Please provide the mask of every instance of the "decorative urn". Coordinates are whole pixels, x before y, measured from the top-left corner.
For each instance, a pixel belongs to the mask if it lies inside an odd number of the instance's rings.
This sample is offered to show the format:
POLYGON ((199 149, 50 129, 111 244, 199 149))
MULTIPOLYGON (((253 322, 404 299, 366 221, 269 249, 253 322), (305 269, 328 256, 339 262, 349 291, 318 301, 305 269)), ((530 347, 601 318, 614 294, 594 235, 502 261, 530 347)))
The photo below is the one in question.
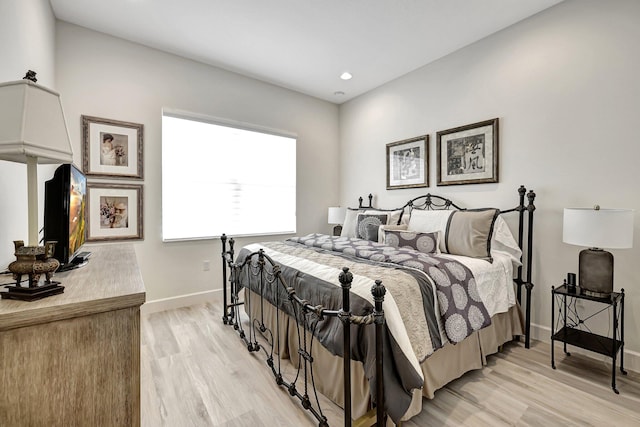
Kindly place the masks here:
POLYGON ((29 279, 29 288, 37 287, 42 274, 45 274, 45 284, 50 284, 54 272, 59 268, 60 264, 58 260, 53 258, 56 241, 51 241, 45 242, 45 246, 25 246, 24 241, 19 240, 14 241, 16 261, 10 263, 8 269, 12 273, 18 287, 24 274, 28 275, 29 279))

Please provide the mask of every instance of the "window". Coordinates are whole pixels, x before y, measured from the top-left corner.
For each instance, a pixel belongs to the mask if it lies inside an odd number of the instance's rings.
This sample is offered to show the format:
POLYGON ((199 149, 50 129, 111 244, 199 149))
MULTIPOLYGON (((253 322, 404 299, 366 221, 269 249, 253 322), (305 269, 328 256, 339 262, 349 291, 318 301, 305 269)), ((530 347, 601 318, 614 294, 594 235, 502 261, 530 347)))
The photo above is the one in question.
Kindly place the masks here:
POLYGON ((162 133, 162 228, 164 241, 214 238, 224 233, 231 236, 296 233, 296 137, 251 126, 217 120, 209 120, 164 112, 163 114, 162 133))

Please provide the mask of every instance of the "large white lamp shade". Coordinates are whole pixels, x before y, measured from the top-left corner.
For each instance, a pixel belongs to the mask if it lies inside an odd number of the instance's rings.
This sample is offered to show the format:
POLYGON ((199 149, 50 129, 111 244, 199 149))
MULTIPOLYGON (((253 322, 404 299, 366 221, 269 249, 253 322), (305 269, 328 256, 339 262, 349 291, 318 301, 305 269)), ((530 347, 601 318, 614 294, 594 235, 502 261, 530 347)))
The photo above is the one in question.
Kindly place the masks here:
POLYGON ((579 246, 612 249, 632 248, 633 244, 633 233, 634 211, 629 209, 604 209, 582 208, 565 208, 563 219, 563 242, 579 246))
POLYGON ((29 231, 29 245, 36 246, 38 242, 38 194, 37 163, 71 163, 73 159, 71 144, 64 114, 58 93, 28 80, 0 83, 0 159, 27 164, 29 231))

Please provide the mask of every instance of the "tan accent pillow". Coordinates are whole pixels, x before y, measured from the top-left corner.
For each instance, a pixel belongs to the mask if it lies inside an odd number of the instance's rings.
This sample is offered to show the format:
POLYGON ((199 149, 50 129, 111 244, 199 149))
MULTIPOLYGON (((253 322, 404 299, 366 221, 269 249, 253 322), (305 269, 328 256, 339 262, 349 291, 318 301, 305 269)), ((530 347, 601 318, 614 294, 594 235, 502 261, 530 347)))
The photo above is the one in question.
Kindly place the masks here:
POLYGON ((491 262, 491 240, 495 221, 499 213, 498 209, 483 209, 479 210, 453 211, 449 218, 445 235, 445 249, 447 253, 485 259, 491 262))

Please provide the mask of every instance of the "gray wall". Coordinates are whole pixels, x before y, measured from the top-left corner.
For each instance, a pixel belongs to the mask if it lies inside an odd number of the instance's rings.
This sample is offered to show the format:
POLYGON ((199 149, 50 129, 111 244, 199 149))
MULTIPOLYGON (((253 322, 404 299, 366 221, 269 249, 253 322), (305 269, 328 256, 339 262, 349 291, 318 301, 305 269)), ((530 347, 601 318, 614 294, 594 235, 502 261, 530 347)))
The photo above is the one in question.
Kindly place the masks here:
MULTIPOLYGON (((146 287, 148 300, 156 300, 221 288, 220 271, 220 241, 203 241, 162 243, 161 235, 161 110, 168 108, 239 121, 287 131, 297 134, 298 189, 297 212, 299 233, 307 233, 328 228, 326 215, 327 207, 338 202, 338 110, 336 105, 219 69, 63 22, 58 22, 56 36, 57 87, 64 96, 64 106, 68 121, 76 164, 81 166, 81 114, 144 124, 144 241, 134 244, 146 287), (211 271, 203 271, 203 260, 211 260, 211 271)), ((226 159, 211 158, 211 168, 226 159)), ((188 205, 185 203, 185 220, 188 221, 188 205)), ((260 215, 260 207, 256 206, 256 215, 260 215)), ((214 197, 203 193, 201 197, 214 197)))
MULTIPOLYGON (((549 339, 551 286, 560 284, 568 271, 576 272, 580 248, 562 243, 562 213, 564 207, 589 207, 599 203, 602 207, 636 209, 634 249, 615 251, 615 287, 627 289, 626 334, 627 349, 637 354, 640 348, 640 288, 635 267, 640 254, 640 198, 638 193, 640 148, 636 123, 640 114, 640 87, 638 83, 640 26, 640 2, 633 0, 598 1, 594 0, 569 0, 340 106, 341 198, 343 204, 352 204, 358 196, 374 192, 381 207, 395 207, 414 196, 427 192, 442 193, 470 207, 493 206, 507 208, 516 204, 516 189, 521 183, 537 192, 533 280, 535 284, 533 316, 540 338, 549 339), (436 131, 500 117, 500 184, 436 187, 436 131), (385 190, 385 144, 423 134, 431 135, 430 189, 385 190)), ((605 315, 598 328, 607 331, 608 319, 605 315)))
MULTIPOLYGON (((134 244, 147 289, 147 300, 156 300, 220 289, 220 245, 218 241, 161 243, 161 112, 163 108, 176 109, 284 130, 298 135, 297 155, 298 159, 298 233, 306 233, 328 229, 326 222, 326 207, 338 204, 338 109, 336 105, 252 79, 56 20, 47 0, 0 1, 0 81, 19 80, 29 68, 38 71, 39 83, 60 92, 71 137, 75 164, 82 166, 81 114, 141 123, 145 126, 144 230, 146 240, 134 244), (211 271, 203 271, 203 260, 211 260, 211 271)), ((5 266, 14 259, 12 240, 27 240, 26 166, 0 160, 0 266, 5 266)), ((52 176, 55 166, 39 166, 40 196, 40 220, 42 225, 43 182, 52 176)), ((210 159, 212 167, 225 159, 210 159)), ((251 239, 239 239, 239 244, 248 243, 251 239)))

